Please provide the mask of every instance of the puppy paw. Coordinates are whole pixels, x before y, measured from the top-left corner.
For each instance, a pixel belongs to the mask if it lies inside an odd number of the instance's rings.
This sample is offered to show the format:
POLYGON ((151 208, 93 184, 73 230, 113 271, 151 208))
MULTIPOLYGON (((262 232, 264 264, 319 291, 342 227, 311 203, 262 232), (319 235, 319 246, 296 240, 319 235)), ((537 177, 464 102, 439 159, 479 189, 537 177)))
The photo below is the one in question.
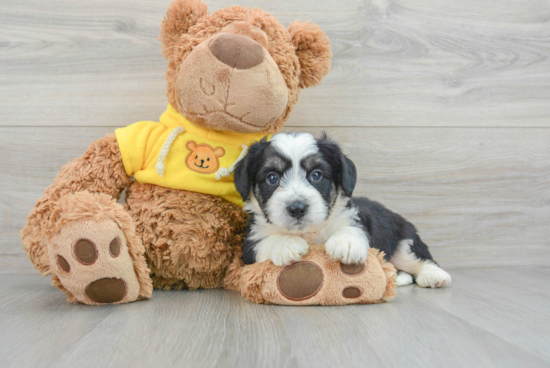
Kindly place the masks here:
POLYGON ((426 287, 435 288, 442 288, 451 283, 451 276, 445 271, 436 265, 431 263, 427 263, 422 266, 415 280, 418 286, 426 288, 426 287))
POLYGON ((285 266, 295 262, 300 261, 303 255, 307 254, 310 245, 301 237, 285 236, 273 236, 264 240, 258 247, 258 252, 256 256, 256 262, 262 262, 268 260, 272 261, 275 266, 285 266))
POLYGON ((413 278, 410 274, 403 271, 399 271, 395 279, 395 285, 399 287, 400 286, 404 286, 409 285, 413 283, 413 278))
POLYGON ((341 261, 344 264, 360 264, 365 262, 368 255, 367 251, 369 247, 368 241, 365 236, 357 236, 356 234, 345 232, 339 232, 330 237, 325 244, 325 248, 328 255, 334 259, 341 261))

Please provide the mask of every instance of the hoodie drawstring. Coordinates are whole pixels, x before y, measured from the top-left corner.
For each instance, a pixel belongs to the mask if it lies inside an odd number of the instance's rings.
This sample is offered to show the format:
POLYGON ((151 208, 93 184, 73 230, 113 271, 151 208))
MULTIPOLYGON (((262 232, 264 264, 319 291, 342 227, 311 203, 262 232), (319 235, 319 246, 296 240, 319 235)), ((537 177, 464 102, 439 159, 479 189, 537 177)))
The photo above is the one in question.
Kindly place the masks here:
POLYGON ((184 128, 180 126, 173 129, 167 138, 159 154, 157 163, 154 167, 161 178, 164 174, 165 168, 164 162, 169 151, 171 146, 178 135, 184 131, 184 128))
POLYGON ((216 180, 220 180, 224 177, 230 176, 232 172, 234 172, 236 165, 245 157, 248 152, 249 148, 246 144, 241 144, 242 151, 238 157, 229 168, 221 167, 217 172, 216 170, 215 176, 216 180))

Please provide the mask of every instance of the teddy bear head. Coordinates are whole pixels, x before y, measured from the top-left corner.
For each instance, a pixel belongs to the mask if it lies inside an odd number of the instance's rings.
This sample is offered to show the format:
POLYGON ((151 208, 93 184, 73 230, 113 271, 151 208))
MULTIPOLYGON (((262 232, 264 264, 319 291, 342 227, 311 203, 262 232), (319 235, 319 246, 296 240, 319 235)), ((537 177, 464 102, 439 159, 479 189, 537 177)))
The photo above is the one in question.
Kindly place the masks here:
POLYGON ((332 55, 328 38, 318 26, 309 22, 296 21, 287 29, 272 16, 260 9, 252 9, 234 6, 209 13, 206 5, 199 0, 173 0, 162 23, 159 40, 163 43, 163 55, 169 60, 167 75, 167 94, 169 102, 179 113, 198 126, 209 129, 242 133, 274 133, 283 126, 297 100, 299 89, 317 85, 330 69, 332 55))

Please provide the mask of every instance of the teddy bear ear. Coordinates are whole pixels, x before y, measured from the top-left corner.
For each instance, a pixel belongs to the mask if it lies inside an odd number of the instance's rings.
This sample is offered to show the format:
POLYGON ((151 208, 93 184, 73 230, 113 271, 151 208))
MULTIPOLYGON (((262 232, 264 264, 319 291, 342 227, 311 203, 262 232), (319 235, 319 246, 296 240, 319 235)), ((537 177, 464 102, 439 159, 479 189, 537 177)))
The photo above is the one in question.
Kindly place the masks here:
POLYGON ((217 147, 214 149, 214 153, 216 157, 223 157, 225 155, 225 151, 223 147, 217 147))
POLYGON ((320 84, 321 79, 330 71, 332 54, 330 48, 330 41, 324 32, 314 23, 297 20, 289 26, 289 31, 291 39, 296 49, 296 53, 299 59, 301 68, 300 83, 300 88, 305 88, 314 86, 320 84))
POLYGON ((168 58, 172 55, 174 47, 177 43, 182 34, 186 34, 190 28, 196 24, 199 19, 208 14, 208 10, 207 5, 200 0, 173 0, 168 7, 167 14, 163 20, 161 26, 159 39, 163 45, 163 57, 168 58))

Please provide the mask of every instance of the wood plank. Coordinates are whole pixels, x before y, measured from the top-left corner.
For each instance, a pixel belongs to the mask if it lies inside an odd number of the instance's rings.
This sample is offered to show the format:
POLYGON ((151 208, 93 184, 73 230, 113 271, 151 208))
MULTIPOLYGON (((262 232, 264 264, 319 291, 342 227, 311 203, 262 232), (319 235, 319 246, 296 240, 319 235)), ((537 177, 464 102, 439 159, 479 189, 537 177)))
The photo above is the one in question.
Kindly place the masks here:
MULTIPOLYGON (((550 3, 536 0, 497 2, 493 0, 406 1, 402 0, 294 1, 240 0, 239 5, 264 8, 286 25, 297 19, 314 19, 331 38, 334 54, 333 69, 322 85, 303 93, 287 126, 503 126, 548 127, 550 115, 550 3)), ((169 0, 135 0, 108 1, 2 0, 0 19, 0 80, 0 126, 123 126, 136 121, 156 119, 166 105, 164 81, 166 63, 161 56, 157 35, 169 0)), ((207 0, 211 10, 233 5, 230 0, 207 0)))
MULTIPOLYGON (((413 293, 418 299, 419 304, 427 308, 440 308, 474 326, 488 332, 525 350, 550 364, 550 337, 548 330, 550 323, 550 305, 547 297, 536 293, 525 293, 515 287, 511 287, 505 280, 497 281, 491 280, 490 276, 486 278, 483 276, 493 274, 494 270, 461 270, 456 272, 450 293, 435 293, 431 296, 426 293, 431 290, 416 288, 406 288, 403 297, 408 297, 413 293)), ((508 270, 511 277, 520 277, 527 283, 537 282, 538 277, 531 275, 527 276, 518 270, 508 270)))
MULTIPOLYGON (((550 266, 550 231, 547 220, 550 216, 550 129, 484 128, 331 128, 325 130, 338 141, 358 166, 359 180, 355 195, 366 195, 385 204, 391 209, 402 214, 414 223, 442 266, 450 269, 480 267, 513 266, 550 266)), ((0 128, 0 184, 3 195, 0 200, 0 217, 1 231, 0 248, 1 272, 34 272, 27 266, 20 268, 26 261, 17 234, 30 210, 63 164, 82 153, 91 141, 110 131, 109 127, 75 128, 0 128)), ((316 135, 321 134, 321 129, 310 129, 316 135)))
MULTIPOLYGON (((142 366, 241 367, 362 367, 366 365, 426 367, 547 366, 549 360, 541 358, 539 347, 549 347, 548 338, 539 333, 544 326, 536 315, 516 312, 536 301, 519 298, 512 302, 498 298, 488 298, 485 291, 496 286, 485 277, 481 277, 477 288, 464 281, 470 271, 460 271, 461 276, 449 289, 435 290, 420 289, 414 285, 398 289, 398 297, 388 304, 338 307, 288 307, 257 305, 243 299, 238 293, 223 290, 179 291, 155 291, 151 300, 119 306, 94 307, 66 304, 64 295, 38 276, 0 276, 0 290, 4 296, 0 303, 0 353, 6 366, 107 367, 142 366), (503 331, 493 330, 499 324, 503 331), (535 329, 524 327, 538 325, 535 329)), ((498 294, 513 294, 514 289, 502 283, 498 294)), ((482 274, 489 275, 494 270, 483 270, 482 274)))
POLYGON ((2 356, 2 366, 9 367, 46 367, 56 357, 69 350, 84 336, 94 330, 99 322, 114 310, 113 306, 95 308, 77 307, 66 302, 65 294, 49 284, 49 279, 37 275, 33 276, 14 276, 2 275, 1 281, 9 287, 3 287, 3 296, 0 300, 0 349, 2 356))

